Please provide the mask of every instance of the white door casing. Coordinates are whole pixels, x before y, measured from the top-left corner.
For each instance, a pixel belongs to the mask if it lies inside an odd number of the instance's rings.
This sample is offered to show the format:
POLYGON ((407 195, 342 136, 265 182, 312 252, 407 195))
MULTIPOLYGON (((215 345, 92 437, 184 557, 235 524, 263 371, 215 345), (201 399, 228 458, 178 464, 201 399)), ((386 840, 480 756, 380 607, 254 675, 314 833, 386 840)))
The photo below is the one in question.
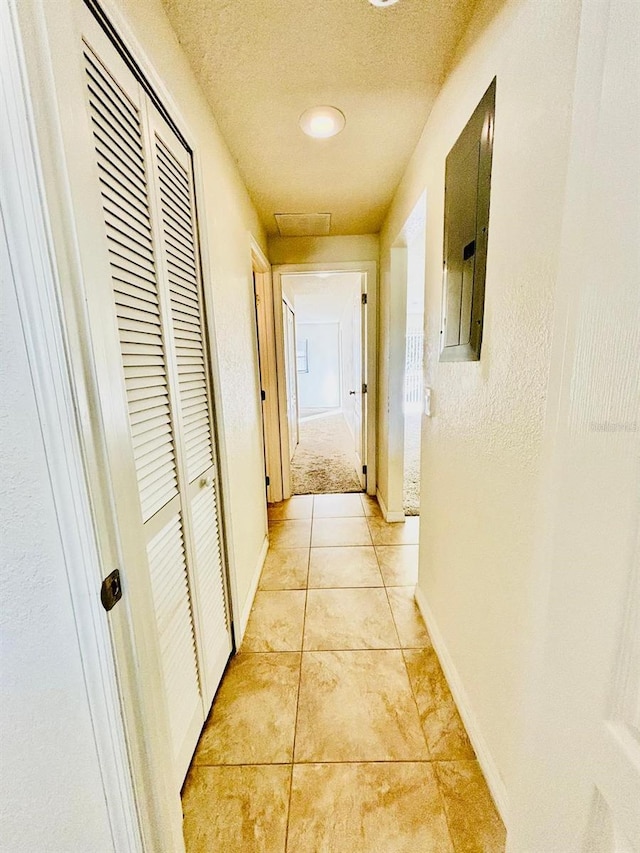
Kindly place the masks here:
POLYGON ((376 461, 377 353, 376 343, 377 325, 377 264, 373 262, 346 262, 277 265, 272 268, 273 296, 276 337, 275 346, 276 354, 281 440, 282 490, 283 500, 291 496, 291 486, 289 448, 289 431, 287 410, 284 319, 284 307, 281 275, 309 274, 317 272, 360 272, 363 280, 362 288, 367 294, 367 303, 362 308, 362 360, 364 381, 367 385, 367 392, 363 397, 363 464, 367 465, 366 492, 375 495, 377 482, 376 461))
POLYGON ((289 460, 292 459, 299 441, 299 423, 297 381, 296 339, 295 318, 295 313, 291 305, 283 298, 283 313, 284 355, 284 365, 286 392, 286 404, 289 447, 289 460))
POLYGON ((268 260, 253 237, 250 237, 250 248, 252 263, 256 304, 256 329, 261 389, 265 394, 265 398, 262 402, 262 410, 266 473, 269 480, 267 488, 267 501, 272 502, 282 501, 282 482, 277 379, 275 361, 275 338, 271 274, 271 268, 268 260))
POLYGON ((367 478, 364 468, 366 464, 367 414, 367 408, 365 403, 367 383, 366 347, 367 333, 366 290, 362 289, 360 298, 354 301, 351 320, 352 326, 352 333, 351 337, 353 350, 352 359, 354 384, 349 394, 353 393, 353 433, 355 448, 355 468, 362 489, 366 491, 367 485, 367 478))

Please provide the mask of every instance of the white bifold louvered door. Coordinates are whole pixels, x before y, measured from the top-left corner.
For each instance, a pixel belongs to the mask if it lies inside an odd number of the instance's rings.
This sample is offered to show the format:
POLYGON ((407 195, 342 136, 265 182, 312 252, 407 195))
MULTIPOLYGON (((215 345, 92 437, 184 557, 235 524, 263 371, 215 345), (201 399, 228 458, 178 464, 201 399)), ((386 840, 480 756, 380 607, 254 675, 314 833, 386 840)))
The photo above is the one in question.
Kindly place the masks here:
POLYGON ((113 316, 104 322, 118 337, 130 435, 124 446, 135 469, 140 509, 139 525, 147 555, 147 566, 125 566, 125 571, 145 570, 149 573, 171 738, 171 747, 176 781, 181 785, 232 647, 225 591, 207 348, 200 275, 191 155, 165 121, 105 37, 92 31, 92 45, 83 44, 87 99, 104 224, 113 300, 113 316))
POLYGON ((189 519, 190 551, 195 585, 198 592, 193 601, 198 638, 197 651, 203 696, 208 711, 230 653, 231 647, 223 580, 222 546, 220 536, 209 376, 197 240, 191 156, 153 106, 149 104, 148 123, 154 176, 156 212, 169 316, 172 382, 175 392, 174 406, 180 426, 178 433, 183 503, 189 519))

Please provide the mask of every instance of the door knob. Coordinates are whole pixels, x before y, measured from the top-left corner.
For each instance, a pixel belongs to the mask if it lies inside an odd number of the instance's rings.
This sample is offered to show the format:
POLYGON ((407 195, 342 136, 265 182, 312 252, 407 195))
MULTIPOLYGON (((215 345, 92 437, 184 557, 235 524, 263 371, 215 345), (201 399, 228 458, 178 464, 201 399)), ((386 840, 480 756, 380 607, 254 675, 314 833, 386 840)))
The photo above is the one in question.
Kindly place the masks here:
POLYGON ((203 488, 207 487, 207 488, 211 486, 212 482, 212 478, 210 477, 205 477, 200 480, 200 486, 203 488))

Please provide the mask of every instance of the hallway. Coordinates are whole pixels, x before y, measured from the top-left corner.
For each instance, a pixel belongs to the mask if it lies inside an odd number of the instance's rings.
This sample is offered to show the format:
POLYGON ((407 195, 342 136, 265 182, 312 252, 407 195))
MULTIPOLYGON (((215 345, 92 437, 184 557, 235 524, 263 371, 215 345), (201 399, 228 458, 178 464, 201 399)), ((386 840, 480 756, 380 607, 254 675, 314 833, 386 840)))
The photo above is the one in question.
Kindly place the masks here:
POLYGON ((183 792, 185 840, 189 853, 222 849, 227 853, 418 853, 497 853, 504 849, 504 833, 413 597, 417 574, 418 518, 393 526, 383 521, 376 501, 362 494, 299 496, 270 508, 270 548, 240 654, 230 663, 202 735, 183 792))

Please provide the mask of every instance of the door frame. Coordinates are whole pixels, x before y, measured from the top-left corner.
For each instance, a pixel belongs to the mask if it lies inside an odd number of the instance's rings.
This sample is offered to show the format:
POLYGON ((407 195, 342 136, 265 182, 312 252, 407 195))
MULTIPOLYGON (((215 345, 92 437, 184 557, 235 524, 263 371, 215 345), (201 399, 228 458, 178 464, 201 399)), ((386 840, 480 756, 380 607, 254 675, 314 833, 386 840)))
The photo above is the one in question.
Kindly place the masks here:
POLYGON ((271 264, 254 237, 249 234, 252 268, 255 280, 257 335, 259 374, 261 390, 265 392, 265 399, 261 401, 262 411, 266 474, 268 481, 266 492, 268 503, 282 501, 282 469, 280 448, 281 444, 276 366, 276 353, 272 288, 271 264))
POLYGON ((291 432, 289 428, 289 415, 288 408, 290 396, 292 396, 295 403, 296 449, 299 442, 299 404, 297 374, 297 343, 295 309, 289 298, 283 293, 282 303, 290 313, 292 318, 293 340, 293 351, 290 355, 292 363, 286 363, 288 325, 285 321, 284 308, 282 329, 283 339, 283 361, 285 380, 283 384, 285 393, 287 434, 289 443, 286 448, 286 458, 290 463, 295 452, 291 453, 291 432), (288 379, 292 375, 292 383, 295 387, 292 394, 288 379))
POLYGON ((427 204, 426 191, 423 190, 393 243, 390 250, 390 264, 388 278, 388 304, 389 316, 386 334, 387 360, 387 436, 386 471, 387 493, 381 496, 386 520, 391 523, 405 520, 404 506, 405 415, 404 410, 404 392, 406 357, 407 299, 409 268, 409 253, 412 245, 419 235, 426 240, 426 226, 427 204))
POLYGON ((362 275, 362 292, 367 294, 366 313, 366 358, 363 373, 366 377, 367 387, 366 404, 363 408, 366 413, 366 455, 363 461, 367 468, 365 492, 371 495, 376 495, 377 477, 376 413, 377 403, 377 304, 378 296, 377 263, 372 261, 363 262, 353 261, 347 262, 287 264, 273 265, 272 270, 273 292, 273 303, 276 337, 275 357, 278 381, 279 418, 281 439, 280 452, 282 468, 282 499, 291 497, 291 478, 288 454, 289 441, 286 405, 284 346, 282 327, 282 275, 308 275, 318 272, 329 273, 356 272, 362 275))

